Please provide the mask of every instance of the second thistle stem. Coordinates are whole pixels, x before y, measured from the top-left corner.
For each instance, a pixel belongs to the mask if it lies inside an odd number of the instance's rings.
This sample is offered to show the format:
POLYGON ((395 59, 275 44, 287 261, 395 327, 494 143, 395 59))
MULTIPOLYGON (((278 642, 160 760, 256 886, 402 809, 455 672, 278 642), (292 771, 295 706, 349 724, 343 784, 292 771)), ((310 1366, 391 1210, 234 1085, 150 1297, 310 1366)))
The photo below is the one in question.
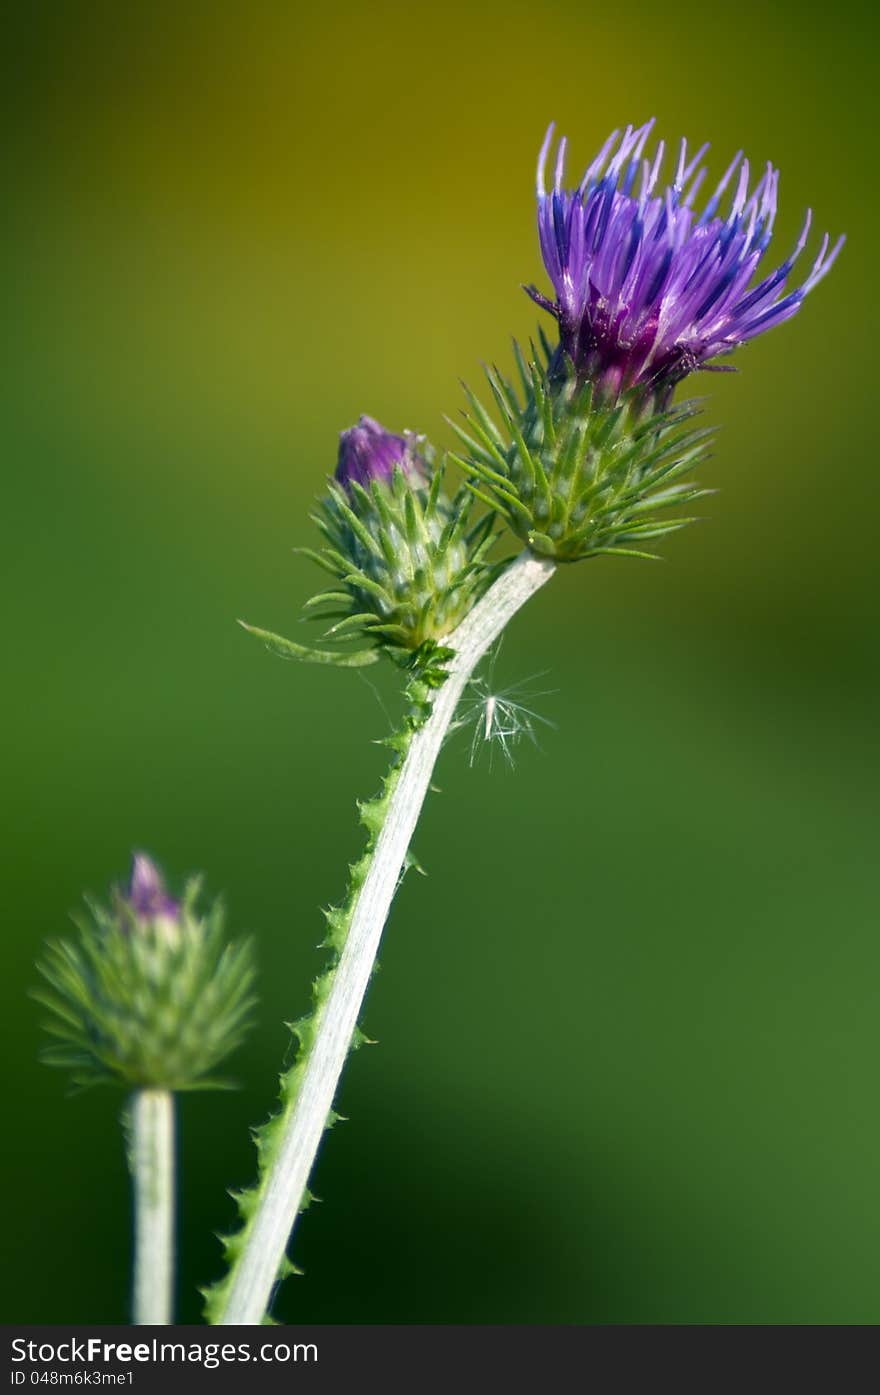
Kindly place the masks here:
POLYGON ((242 1247, 232 1272, 220 1320, 223 1324, 256 1324, 262 1321, 309 1178, 373 970, 382 933, 439 753, 461 696, 477 665, 521 606, 553 575, 555 563, 525 552, 506 569, 446 642, 454 652, 445 684, 435 693, 429 717, 413 736, 395 784, 369 866, 354 907, 349 930, 326 1002, 322 1007, 294 1106, 287 1116, 242 1247))
POLYGON ((174 1100, 170 1090, 142 1089, 135 1092, 131 1107, 131 1168, 134 1186, 135 1250, 133 1297, 133 1322, 137 1325, 168 1325, 172 1319, 173 1293, 175 1205, 174 1186, 174 1100))

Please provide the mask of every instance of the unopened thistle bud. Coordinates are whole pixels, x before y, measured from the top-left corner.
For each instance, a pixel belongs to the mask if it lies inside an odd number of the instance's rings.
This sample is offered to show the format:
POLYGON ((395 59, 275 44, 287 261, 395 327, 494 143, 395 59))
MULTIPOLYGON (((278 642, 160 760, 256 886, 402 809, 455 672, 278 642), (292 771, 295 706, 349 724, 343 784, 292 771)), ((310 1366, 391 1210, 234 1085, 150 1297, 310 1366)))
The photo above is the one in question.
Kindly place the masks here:
POLYGON ((180 900, 171 896, 155 864, 143 853, 136 854, 128 888, 112 890, 109 907, 87 901, 87 914, 74 918, 79 938, 50 943, 37 966, 48 987, 33 995, 51 1012, 46 1026, 55 1044, 44 1053, 44 1061, 66 1068, 77 1086, 114 1081, 126 1087, 177 1090, 210 1087, 218 1083, 210 1076, 215 1066, 237 1046, 247 1030, 253 1004, 254 967, 250 941, 229 944, 224 934, 222 909, 217 902, 204 916, 197 911, 199 880, 189 881, 180 900))
POLYGON ((808 292, 827 274, 841 249, 842 237, 830 251, 827 234, 803 284, 788 292, 785 285, 809 235, 809 213, 792 254, 774 272, 751 284, 772 237, 779 174, 770 164, 752 188, 748 162, 738 155, 699 214, 694 209, 705 171, 701 166, 705 145, 691 158, 683 141, 670 186, 657 189, 665 151, 661 141, 652 160, 643 157, 654 123, 612 135, 575 188, 565 188, 565 139, 559 144, 551 190, 545 184, 553 131, 550 127, 538 161, 537 195, 540 248, 556 297, 549 299, 531 286, 529 293, 557 322, 560 339, 526 361, 518 351, 523 397, 496 372, 488 377, 503 422, 500 429, 471 394, 466 428, 457 428, 466 448, 460 461, 475 489, 535 551, 565 562, 607 552, 644 554, 644 544, 692 521, 686 516, 667 517, 667 510, 688 505, 705 493, 683 479, 705 455, 709 432, 693 429, 694 403, 671 407, 675 387, 695 369, 719 369, 716 359, 794 315, 808 292), (726 218, 718 211, 729 188, 733 192, 726 218))
POLYGON ((474 529, 467 526, 472 499, 464 489, 451 501, 443 491, 443 470, 423 436, 390 433, 372 418, 363 415, 357 425, 341 434, 337 469, 315 519, 328 544, 320 553, 308 553, 337 579, 340 589, 320 594, 308 604, 323 618, 332 620, 327 637, 361 636, 389 650, 410 652, 448 636, 492 579, 493 569, 484 559, 490 541, 491 519, 483 519, 474 529))

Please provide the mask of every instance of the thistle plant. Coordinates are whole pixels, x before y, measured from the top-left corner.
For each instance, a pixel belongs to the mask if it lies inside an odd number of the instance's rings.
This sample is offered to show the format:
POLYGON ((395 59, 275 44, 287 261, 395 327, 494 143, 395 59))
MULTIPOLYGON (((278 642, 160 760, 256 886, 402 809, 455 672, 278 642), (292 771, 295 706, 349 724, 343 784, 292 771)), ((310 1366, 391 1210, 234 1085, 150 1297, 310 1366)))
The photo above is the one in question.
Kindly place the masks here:
POLYGON ((103 1083, 120 1085, 130 1093, 125 1122, 134 1192, 135 1230, 133 1321, 145 1324, 166 1324, 172 1319, 175 1215, 174 1152, 174 1092, 224 1087, 229 1083, 213 1074, 217 1065, 239 1045, 248 1027, 254 1002, 251 942, 227 943, 221 905, 216 903, 203 915, 198 911, 199 879, 189 880, 179 901, 171 896, 158 869, 146 854, 135 855, 129 887, 112 889, 109 906, 88 900, 86 913, 75 918, 79 938, 50 942, 38 967, 46 986, 34 995, 50 1013, 45 1026, 54 1044, 43 1053, 45 1062, 65 1068, 77 1089, 103 1083))
MULTIPOLYGON (((767 275, 760 271, 772 238, 780 176, 770 164, 755 182, 739 154, 701 208, 705 145, 691 156, 684 141, 663 186, 664 146, 647 153, 654 123, 613 133, 576 185, 566 186, 566 142, 560 140, 548 189, 552 125, 539 155, 536 195, 539 244, 552 293, 526 288, 556 329, 525 350, 515 345, 518 383, 489 368, 487 404, 468 388, 455 452, 441 457, 422 435, 388 430, 367 415, 341 435, 337 462, 313 516, 321 540, 304 552, 332 580, 305 603, 304 614, 325 626, 314 646, 245 624, 271 651, 300 660, 355 668, 385 660, 401 673, 405 716, 387 742, 391 766, 377 795, 358 806, 367 846, 351 869, 346 897, 326 912, 325 965, 313 984, 311 1010, 291 1024, 298 1053, 281 1077, 278 1113, 255 1132, 259 1171, 253 1188, 234 1193, 241 1223, 224 1241, 226 1273, 205 1292, 208 1321, 236 1325, 264 1321, 278 1280, 295 1269, 286 1249, 297 1217, 309 1202, 309 1179, 348 1052, 365 1040, 358 1024, 391 902, 411 857, 410 844, 444 739, 481 694, 476 669, 521 607, 564 565, 605 554, 653 558, 655 543, 692 521, 691 506, 708 492, 692 475, 708 454, 712 431, 697 421, 702 404, 675 394, 696 371, 724 369, 733 350, 790 318, 833 265, 842 244, 823 239, 806 278, 792 290, 788 284, 811 231, 809 213, 793 252, 767 275), (450 467, 465 477, 457 490, 448 486, 450 467)), ((54 1055, 82 1083, 113 1077, 135 1091, 133 1150, 139 1214, 136 1313, 142 1322, 167 1318, 170 1247, 170 1091, 208 1084, 215 1063, 239 1036, 249 1005, 250 970, 245 950, 225 950, 216 921, 195 918, 193 889, 175 902, 148 860, 138 860, 131 888, 106 910, 93 907, 78 944, 51 947, 43 966, 58 1044, 54 1055)), ((535 736, 510 693, 485 706, 484 733, 535 736)))
POLYGON ((334 577, 335 589, 315 596, 307 608, 331 619, 325 640, 355 640, 352 651, 309 648, 247 625, 273 649, 289 656, 344 665, 374 662, 384 654, 408 670, 406 720, 391 739, 392 766, 378 797, 359 806, 368 846, 351 871, 347 900, 327 913, 327 966, 314 985, 312 1012, 293 1026, 300 1052, 282 1078, 279 1113, 257 1132, 259 1171, 256 1187, 238 1195, 241 1229, 224 1240, 229 1272, 206 1293, 210 1322, 253 1323, 264 1318, 276 1280, 294 1268, 285 1251, 296 1217, 308 1202, 309 1177, 348 1051, 362 1039, 357 1023, 386 920, 439 752, 478 664, 521 606, 550 579, 558 565, 608 553, 651 557, 644 545, 686 525, 692 515, 679 513, 707 492, 689 476, 706 457, 710 431, 694 423, 698 403, 673 401, 678 386, 697 369, 718 369, 720 357, 791 316, 832 265, 841 247, 824 239, 807 278, 793 291, 785 287, 810 230, 809 214, 794 252, 775 271, 753 284, 771 240, 779 175, 770 165, 752 188, 748 163, 738 155, 699 214, 695 210, 706 146, 691 157, 683 141, 670 185, 660 188, 665 148, 645 156, 653 123, 612 135, 575 188, 565 189, 565 140, 559 144, 551 190, 544 175, 554 134, 552 125, 538 158, 538 239, 554 296, 528 292, 554 318, 558 334, 525 354, 517 347, 518 389, 494 369, 487 373, 494 414, 469 390, 464 422, 455 427, 462 449, 453 456, 467 483, 450 502, 443 490, 444 471, 421 438, 388 432, 368 417, 342 436, 337 471, 316 517, 326 545, 310 556, 334 577), (514 560, 493 563, 489 551, 497 531, 505 528, 526 546, 514 560), (474 500, 484 511, 473 525, 470 510, 474 500))

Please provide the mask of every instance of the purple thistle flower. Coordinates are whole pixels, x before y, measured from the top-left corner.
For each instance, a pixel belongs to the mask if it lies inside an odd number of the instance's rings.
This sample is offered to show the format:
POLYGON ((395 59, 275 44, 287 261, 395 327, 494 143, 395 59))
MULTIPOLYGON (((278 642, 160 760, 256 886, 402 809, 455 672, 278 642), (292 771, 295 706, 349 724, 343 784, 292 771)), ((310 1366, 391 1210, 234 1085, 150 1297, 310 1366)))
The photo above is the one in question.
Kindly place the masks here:
POLYGON ((555 129, 551 123, 539 156, 537 176, 538 222, 541 252, 557 298, 552 302, 530 286, 527 293, 558 319, 561 349, 572 359, 579 377, 593 380, 608 397, 640 384, 666 400, 677 382, 696 368, 720 366, 707 362, 793 316, 807 293, 828 273, 844 243, 842 236, 830 252, 827 233, 807 278, 794 290, 786 291, 787 280, 806 243, 812 219, 809 210, 793 253, 773 272, 749 288, 770 242, 776 210, 779 173, 770 164, 750 192, 750 164, 738 153, 700 214, 693 208, 706 171, 700 163, 708 147, 704 144, 691 159, 683 139, 672 185, 656 190, 665 148, 661 140, 652 161, 643 155, 654 120, 610 137, 575 189, 563 189, 566 139, 559 140, 552 189, 545 189, 545 172, 555 129), (727 218, 717 212, 729 187, 732 192, 727 218))
POLYGON ((154 862, 145 853, 136 853, 133 859, 131 880, 126 900, 136 916, 145 920, 160 917, 165 917, 175 921, 179 919, 180 907, 178 902, 169 896, 164 880, 154 862))
POLYGON ((386 431, 379 422, 366 415, 362 415, 357 425, 341 433, 335 479, 344 486, 350 486, 354 482, 368 490, 373 480, 390 483, 395 467, 399 468, 416 483, 425 483, 425 462, 416 448, 416 441, 411 433, 399 435, 386 431))

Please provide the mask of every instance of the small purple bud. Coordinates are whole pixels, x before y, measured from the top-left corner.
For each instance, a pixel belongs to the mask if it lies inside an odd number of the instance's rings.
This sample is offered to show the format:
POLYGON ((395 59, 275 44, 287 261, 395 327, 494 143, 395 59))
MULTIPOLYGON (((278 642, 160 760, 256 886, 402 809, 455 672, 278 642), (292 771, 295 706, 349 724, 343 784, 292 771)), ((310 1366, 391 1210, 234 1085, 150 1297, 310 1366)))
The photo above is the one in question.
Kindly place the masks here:
POLYGON ((179 918, 180 904, 169 895, 163 879, 158 869, 151 859, 144 853, 134 854, 130 885, 126 900, 136 916, 144 920, 162 917, 177 922, 179 918))
POLYGON ((425 482, 425 462, 415 447, 415 438, 410 434, 400 435, 388 432, 373 418, 362 414, 357 425, 341 433, 335 479, 345 487, 355 482, 367 490, 373 481, 390 482, 395 468, 399 467, 417 485, 425 482))

